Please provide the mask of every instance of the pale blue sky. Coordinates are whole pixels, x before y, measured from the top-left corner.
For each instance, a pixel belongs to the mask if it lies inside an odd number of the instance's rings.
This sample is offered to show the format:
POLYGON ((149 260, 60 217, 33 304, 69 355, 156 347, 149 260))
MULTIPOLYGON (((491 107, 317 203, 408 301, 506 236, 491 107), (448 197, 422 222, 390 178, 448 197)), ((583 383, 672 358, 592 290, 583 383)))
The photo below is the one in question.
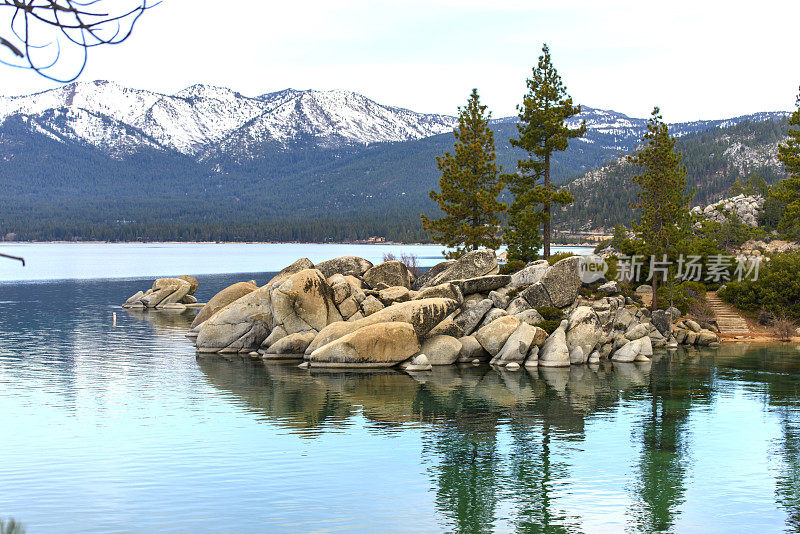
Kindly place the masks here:
MULTIPOLYGON (((658 2, 620 0, 604 1, 572 0, 545 2, 537 0, 416 0, 390 1, 367 0, 274 2, 256 1, 166 0, 142 19, 132 38, 122 46, 93 50, 83 80, 110 79, 126 85, 171 93, 193 83, 224 85, 251 96, 284 88, 347 89, 360 92, 380 102, 421 111, 454 114, 475 86, 497 117, 514 114, 525 88, 524 83, 544 41, 550 44, 556 65, 576 102, 644 117, 657 104, 669 121, 730 117, 754 111, 792 109, 800 78, 796 28, 800 15, 800 2, 769 0, 755 2, 705 0, 658 2)), ((23 94, 55 86, 29 73, 3 69, 3 94, 23 94)))

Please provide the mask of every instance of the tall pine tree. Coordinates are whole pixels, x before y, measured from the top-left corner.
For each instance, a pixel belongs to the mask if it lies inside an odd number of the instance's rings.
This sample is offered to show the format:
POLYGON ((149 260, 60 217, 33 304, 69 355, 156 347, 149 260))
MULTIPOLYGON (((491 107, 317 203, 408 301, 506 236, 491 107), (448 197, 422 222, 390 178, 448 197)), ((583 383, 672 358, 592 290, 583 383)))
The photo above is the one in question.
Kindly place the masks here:
POLYGON ((789 176, 783 179, 773 190, 773 195, 786 204, 779 223, 779 231, 790 235, 796 239, 800 239, 800 93, 797 99, 797 109, 791 116, 789 120, 790 129, 786 143, 779 146, 779 159, 783 164, 789 176))
POLYGON ((448 253, 448 257, 459 257, 469 250, 476 250, 481 247, 496 249, 502 244, 499 235, 500 221, 497 214, 506 211, 506 205, 496 199, 504 186, 499 177, 500 169, 495 161, 496 157, 493 133, 489 126, 491 114, 486 112, 487 106, 480 104, 477 89, 473 89, 466 106, 459 109, 459 125, 454 131, 455 138, 454 153, 446 152, 444 156, 437 157, 438 168, 442 173, 439 183, 441 192, 431 191, 429 195, 439 206, 446 216, 433 220, 421 215, 423 227, 432 235, 434 240, 455 250, 448 253))
MULTIPOLYGON (((663 255, 667 255, 668 259, 675 259, 676 252, 687 231, 689 197, 685 194, 687 169, 681 164, 682 157, 675 149, 675 139, 670 136, 667 124, 663 122, 660 110, 656 106, 648 123, 648 129, 643 138, 644 145, 637 153, 627 158, 630 162, 641 168, 644 172, 633 177, 633 182, 641 187, 637 206, 641 214, 639 223, 634 227, 644 243, 648 253, 657 261, 662 261, 663 255)), ((657 292, 658 276, 653 272, 652 281, 653 296, 652 309, 658 309, 657 292)))
POLYGON ((515 199, 509 210, 509 221, 506 233, 506 242, 509 248, 509 258, 529 261, 538 257, 539 244, 543 244, 543 256, 547 259, 550 255, 551 227, 551 205, 572 203, 572 196, 567 190, 555 188, 551 182, 551 159, 554 152, 567 150, 570 139, 583 136, 586 131, 585 123, 574 129, 567 127, 566 120, 581 112, 580 106, 575 106, 551 60, 549 48, 545 43, 537 65, 527 82, 528 90, 519 109, 518 139, 510 139, 511 145, 528 151, 529 159, 518 161, 516 174, 503 175, 515 199), (543 237, 539 239, 539 224, 543 224, 543 237))

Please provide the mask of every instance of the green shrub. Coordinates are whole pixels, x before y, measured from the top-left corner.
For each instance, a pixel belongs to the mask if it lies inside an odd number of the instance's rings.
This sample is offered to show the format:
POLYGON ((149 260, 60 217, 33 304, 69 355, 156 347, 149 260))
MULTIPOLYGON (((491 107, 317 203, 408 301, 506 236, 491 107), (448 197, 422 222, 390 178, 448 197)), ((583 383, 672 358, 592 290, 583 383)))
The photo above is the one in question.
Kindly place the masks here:
POLYGON ((699 310, 702 306, 697 307, 705 302, 706 290, 706 286, 700 282, 692 281, 686 281, 675 285, 671 294, 669 285, 658 287, 658 298, 659 308, 664 309, 670 307, 670 297, 672 297, 672 305, 678 309, 685 315, 693 309, 699 310))
POLYGON ((557 262, 563 259, 575 256, 575 254, 570 252, 560 252, 554 254, 549 257, 547 261, 548 261, 549 265, 553 265, 557 262))
POLYGON ((518 260, 511 260, 501 266, 499 271, 501 275, 507 275, 515 273, 519 271, 525 267, 525 262, 518 260))
POLYGON ((704 299, 706 295, 707 289, 703 283, 695 281, 685 281, 680 284, 687 292, 689 297, 693 299, 704 299))
POLYGON ((658 308, 663 309, 673 306, 680 310, 681 314, 686 314, 688 312, 690 304, 696 300, 689 297, 686 289, 677 284, 676 284, 671 291, 669 286, 662 286, 658 288, 658 308))
POLYGON ((729 282, 725 287, 719 290, 718 295, 724 300, 743 310, 755 312, 763 308, 777 315, 786 315, 795 319, 800 318, 800 252, 770 255, 770 261, 761 263, 759 277, 756 281, 749 280, 729 282))
POLYGON ((556 321, 560 322, 564 315, 560 309, 553 307, 542 307, 537 309, 537 312, 542 316, 545 321, 556 321))
POLYGON ((548 335, 553 333, 561 324, 561 320, 546 320, 535 325, 533 325, 541 328, 548 333, 548 335))

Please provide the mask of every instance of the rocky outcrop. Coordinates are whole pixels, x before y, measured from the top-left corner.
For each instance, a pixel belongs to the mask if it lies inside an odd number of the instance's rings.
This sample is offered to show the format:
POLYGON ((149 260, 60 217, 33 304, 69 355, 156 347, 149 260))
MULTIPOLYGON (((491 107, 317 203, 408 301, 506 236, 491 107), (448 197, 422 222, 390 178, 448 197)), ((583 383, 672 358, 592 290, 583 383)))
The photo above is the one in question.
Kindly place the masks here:
POLYGON ((517 329, 522 322, 514 316, 505 316, 496 319, 485 326, 479 329, 475 335, 476 339, 487 352, 494 357, 499 353, 510 337, 517 329))
POLYGON ((413 277, 406 266, 399 261, 388 261, 383 263, 376 265, 365 272, 363 278, 367 285, 374 289, 379 289, 393 287, 398 287, 410 288, 413 277))
POLYGON ((421 348, 414 328, 411 324, 403 322, 382 322, 363 327, 315 350, 309 355, 307 359, 311 367, 390 367, 410 358, 419 352, 421 348))
POLYGON ((399 322, 411 324, 417 336, 423 336, 444 320, 457 306, 455 301, 448 299, 424 299, 396 304, 381 310, 365 318, 352 322, 336 322, 322 329, 305 352, 307 354, 343 336, 369 325, 384 322, 399 322))
POLYGON ((694 207, 691 211, 692 215, 702 216, 709 220, 722 223, 726 222, 735 216, 741 222, 749 226, 755 227, 758 226, 758 219, 766 201, 761 195, 747 196, 741 194, 736 196, 728 198, 702 208, 700 206, 694 207))
POLYGON ((428 287, 446 282, 475 278, 490 274, 495 274, 498 269, 497 259, 494 251, 483 249, 467 253, 453 263, 449 265, 438 274, 429 280, 423 287, 428 287))
POLYGON ((333 291, 321 271, 314 269, 305 269, 291 275, 278 285, 273 286, 270 293, 274 326, 281 326, 289 334, 309 332, 317 333, 330 323, 339 322, 343 320, 334 302, 333 291))
POLYGON ((561 308, 572 304, 575 300, 582 284, 579 271, 580 257, 570 257, 559 261, 547 270, 541 280, 541 283, 546 290, 552 304, 552 306, 561 308))
POLYGON ((462 343, 456 338, 446 335, 436 335, 425 340, 422 344, 421 349, 421 353, 425 355, 431 365, 451 365, 457 361, 462 349, 462 343))
POLYGON ((310 332, 289 334, 284 336, 264 350, 260 351, 267 359, 282 359, 286 358, 293 359, 302 359, 308 346, 314 339, 316 333, 310 332))
POLYGON ((195 318, 191 325, 193 329, 197 327, 223 308, 242 297, 258 289, 257 286, 248 282, 239 282, 228 287, 222 290, 209 300, 207 304, 203 307, 195 318))
POLYGON ((563 320, 560 325, 548 338, 542 347, 538 354, 538 366, 543 367, 569 367, 571 364, 570 359, 570 355, 566 340, 566 331, 569 321, 563 320))
MULTIPOLYGON (((368 367, 401 365, 417 372, 450 364, 488 362, 508 369, 577 366, 611 360, 623 364, 649 361, 652 351, 682 345, 713 346, 719 341, 712 326, 678 318, 676 310, 649 312, 618 293, 619 287, 598 284, 602 291, 595 291, 592 298, 581 296, 580 257, 565 258, 551 266, 544 261, 534 262, 512 275, 497 275, 497 261, 492 251, 474 251, 453 262, 444 262, 419 278, 424 281, 420 290, 403 263, 392 261, 375 265, 351 255, 321 263, 326 273, 304 258, 283 270, 261 289, 250 283, 235 284, 216 295, 197 316, 197 347, 199 353, 247 353, 267 359, 289 359, 303 357, 307 366, 368 367), (565 318, 549 336, 543 328, 552 328, 547 318, 559 315, 558 307, 565 318)), ((148 292, 135 294, 128 302, 164 300, 189 300, 192 280, 160 278, 148 292)))
POLYGON ((307 258, 301 258, 283 269, 278 273, 265 285, 271 287, 281 283, 293 275, 307 269, 314 269, 315 267, 311 261, 307 258))
POLYGON ((494 365, 507 365, 511 363, 523 364, 531 348, 534 344, 537 333, 537 328, 524 322, 519 322, 516 330, 510 335, 501 349, 492 359, 490 363, 494 365))
POLYGON ((369 269, 373 267, 373 264, 367 260, 356 256, 345 256, 321 262, 315 266, 323 275, 326 279, 335 274, 350 275, 361 278, 369 269))
POLYGON ((588 306, 579 306, 570 314, 566 334, 566 342, 570 355, 570 362, 573 364, 579 364, 586 363, 590 355, 595 349, 601 338, 603 333, 601 324, 597 314, 593 308, 588 306), (580 349, 579 353, 576 349, 580 349))
POLYGON ((545 273, 549 267, 547 260, 538 260, 528 264, 521 270, 511 275, 511 279, 508 285, 511 289, 520 288, 518 287, 526 286, 540 282, 545 273))
POLYGON ((505 287, 509 284, 511 277, 507 275, 487 275, 463 280, 459 280, 452 282, 459 287, 464 296, 479 293, 488 293, 493 290, 505 287))
POLYGON ((198 288, 199 284, 195 278, 185 275, 179 278, 162 278, 158 279, 153 283, 152 287, 145 292, 140 291, 127 299, 123 306, 125 308, 167 308, 172 307, 186 309, 183 305, 191 302, 186 299, 193 295, 198 288), (180 306, 170 306, 172 305, 182 305, 180 306))
POLYGON ((213 353, 248 352, 258 349, 270 333, 273 319, 269 288, 265 286, 249 293, 226 306, 200 325, 198 336, 195 343, 198 351, 202 353, 213 353))

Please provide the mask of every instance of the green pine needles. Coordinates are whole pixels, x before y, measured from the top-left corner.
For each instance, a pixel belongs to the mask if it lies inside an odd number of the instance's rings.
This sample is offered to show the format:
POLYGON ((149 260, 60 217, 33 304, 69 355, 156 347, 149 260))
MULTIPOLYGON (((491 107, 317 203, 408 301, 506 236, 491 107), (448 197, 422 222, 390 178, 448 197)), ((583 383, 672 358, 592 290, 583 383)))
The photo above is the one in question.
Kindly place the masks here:
MULTIPOLYGON (((660 110, 656 106, 648 123, 648 132, 643 136, 644 146, 627 160, 644 171, 633 177, 633 183, 640 185, 641 191, 638 195, 638 204, 634 206, 640 210, 640 221, 635 225, 635 229, 646 247, 648 253, 658 261, 665 255, 674 259, 677 248, 688 232, 688 210, 689 196, 685 193, 687 172, 681 162, 682 157, 675 149, 675 139, 670 136, 667 124, 663 122, 660 110)), ((653 309, 657 308, 657 288, 658 276, 652 276, 653 296, 653 309)))
POLYGON ((797 98, 797 108, 788 121, 790 127, 786 143, 779 145, 779 152, 778 157, 789 175, 773 188, 773 195, 785 205, 778 227, 779 231, 796 239, 800 239, 800 93, 797 98))
POLYGON ((512 146, 525 150, 529 155, 528 159, 517 161, 517 174, 504 174, 503 178, 514 198, 509 210, 508 226, 505 233, 509 259, 528 261, 537 260, 541 246, 544 258, 550 257, 551 225, 551 205, 572 203, 573 197, 567 190, 554 187, 551 181, 551 159, 554 152, 567 150, 570 139, 581 137, 587 132, 585 123, 574 129, 567 127, 566 120, 581 112, 581 106, 575 106, 551 60, 549 48, 545 43, 538 63, 527 82, 528 91, 519 109, 518 139, 509 139, 512 146), (540 235, 540 224, 544 229, 540 235))
POLYGON ((473 89, 466 106, 459 109, 458 127, 453 131, 456 139, 453 153, 447 152, 436 160, 442 174, 439 182, 440 192, 432 191, 428 195, 437 202, 445 217, 433 220, 421 215, 423 226, 436 241, 452 249, 446 256, 454 259, 469 251, 484 247, 497 250, 501 243, 499 214, 506 211, 506 205, 497 199, 504 186, 500 179, 500 169, 496 162, 494 137, 489 125, 491 114, 486 112, 487 106, 481 105, 477 89, 473 89))

